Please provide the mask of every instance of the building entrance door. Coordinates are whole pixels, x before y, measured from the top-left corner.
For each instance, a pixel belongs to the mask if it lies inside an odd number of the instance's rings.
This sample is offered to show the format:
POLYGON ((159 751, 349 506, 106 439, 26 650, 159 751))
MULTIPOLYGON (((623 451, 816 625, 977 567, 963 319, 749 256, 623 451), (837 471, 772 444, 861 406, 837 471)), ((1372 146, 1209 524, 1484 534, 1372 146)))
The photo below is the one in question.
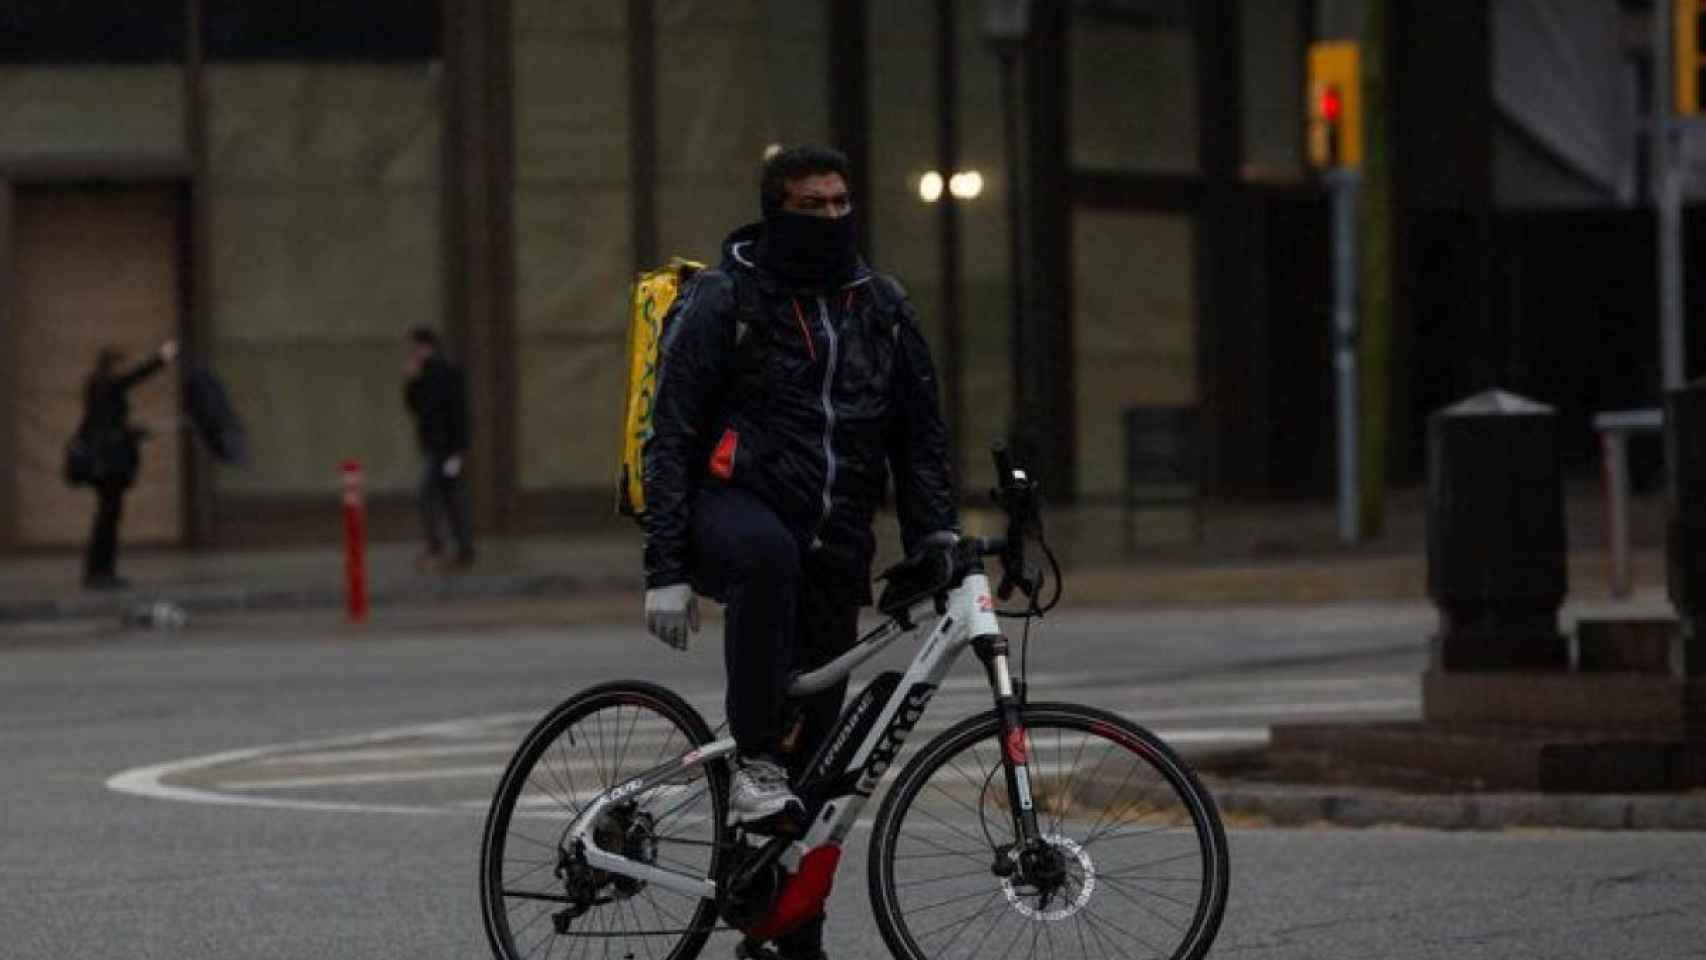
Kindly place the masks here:
MULTIPOLYGON (((16 449, 12 464, 16 537, 21 546, 76 545, 87 539, 96 499, 88 488, 68 489, 61 475, 64 445, 81 421, 84 383, 102 346, 122 350, 126 369, 144 359, 180 329, 181 189, 170 185, 18 186, 14 206, 14 403, 11 412, 16 449)), ((132 421, 150 432, 143 444, 141 471, 126 500, 121 529, 121 543, 181 543, 183 536, 183 475, 178 378, 171 368, 131 390, 132 421)))

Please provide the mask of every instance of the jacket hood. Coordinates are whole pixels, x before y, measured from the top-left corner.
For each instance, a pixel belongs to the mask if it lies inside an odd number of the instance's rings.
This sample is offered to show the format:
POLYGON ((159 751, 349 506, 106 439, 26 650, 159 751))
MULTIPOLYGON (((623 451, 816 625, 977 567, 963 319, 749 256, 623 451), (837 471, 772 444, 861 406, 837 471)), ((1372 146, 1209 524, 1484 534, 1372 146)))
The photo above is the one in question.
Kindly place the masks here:
MULTIPOLYGON (((747 274, 758 279, 763 289, 793 292, 819 292, 793 283, 763 266, 757 252, 765 230, 764 221, 757 221, 740 227, 728 234, 722 245, 722 260, 718 268, 731 275, 738 272, 747 274)), ((837 285, 837 289, 845 289, 869 282, 873 273, 861 254, 852 272, 837 285)))

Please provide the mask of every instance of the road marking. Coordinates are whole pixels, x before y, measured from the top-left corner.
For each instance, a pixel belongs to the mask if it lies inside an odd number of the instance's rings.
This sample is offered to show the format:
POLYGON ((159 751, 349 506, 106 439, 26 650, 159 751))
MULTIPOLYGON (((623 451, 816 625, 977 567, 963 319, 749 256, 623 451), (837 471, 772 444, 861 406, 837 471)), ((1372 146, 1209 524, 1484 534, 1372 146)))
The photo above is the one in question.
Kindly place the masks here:
POLYGON ((310 766, 365 762, 380 762, 471 755, 512 753, 520 741, 520 736, 512 740, 494 741, 463 745, 424 747, 357 749, 325 752, 293 753, 263 758, 256 763, 263 766, 294 765, 310 766))
POLYGON ((421 770, 351 773, 332 775, 229 781, 216 784, 216 789, 229 790, 296 789, 348 785, 368 785, 499 776, 506 768, 500 765, 432 768, 421 770))
MULTIPOLYGON (((508 714, 443 721, 385 729, 367 733, 258 746, 137 767, 112 775, 105 785, 116 792, 155 799, 208 804, 326 812, 437 815, 484 809, 489 801, 430 804, 379 803, 266 796, 255 791, 427 782, 500 776, 504 768, 498 765, 454 766, 419 770, 359 772, 226 781, 209 788, 170 782, 220 767, 239 765, 325 765, 343 762, 373 762, 507 752, 522 740, 519 732, 513 744, 488 739, 494 731, 507 727, 530 729, 537 717, 531 714, 508 714), (476 741, 438 746, 384 746, 431 737, 476 741)), ((1364 713, 1412 713, 1419 709, 1419 700, 1408 698, 1158 708, 1134 704, 1117 711, 1145 724, 1159 720, 1306 716, 1364 713)), ((1261 746, 1269 741, 1266 726, 1199 726, 1154 731, 1166 742, 1177 745, 1230 748, 1261 746)), ((959 718, 948 718, 948 723, 922 725, 912 739, 944 730, 959 718)), ((589 760, 571 762, 570 769, 591 768, 589 760)))

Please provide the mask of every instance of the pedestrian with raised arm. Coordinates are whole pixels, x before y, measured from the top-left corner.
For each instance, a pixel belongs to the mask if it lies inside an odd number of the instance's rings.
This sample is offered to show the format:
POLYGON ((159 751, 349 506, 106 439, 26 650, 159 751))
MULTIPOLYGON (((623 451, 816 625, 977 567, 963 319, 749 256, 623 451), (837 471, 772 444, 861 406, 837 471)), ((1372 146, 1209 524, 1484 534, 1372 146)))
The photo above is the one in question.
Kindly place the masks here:
POLYGON ((97 508, 85 554, 83 582, 86 588, 99 590, 122 589, 129 583, 115 573, 124 496, 135 480, 141 465, 140 441, 147 435, 130 422, 129 392, 174 361, 178 353, 177 341, 166 341, 148 360, 128 370, 120 370, 125 356, 115 346, 101 349, 84 388, 84 412, 77 434, 89 461, 87 480, 97 494, 97 508))

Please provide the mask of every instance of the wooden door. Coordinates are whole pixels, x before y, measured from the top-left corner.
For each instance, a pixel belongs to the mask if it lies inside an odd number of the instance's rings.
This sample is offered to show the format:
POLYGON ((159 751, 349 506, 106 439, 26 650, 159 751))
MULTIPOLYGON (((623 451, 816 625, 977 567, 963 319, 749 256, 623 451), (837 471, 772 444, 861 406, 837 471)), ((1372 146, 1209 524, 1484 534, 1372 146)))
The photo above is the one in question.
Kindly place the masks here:
MULTIPOLYGON (((16 528, 20 545, 75 545, 87 539, 96 499, 89 488, 68 488, 61 477, 63 447, 81 419, 84 383, 102 346, 113 346, 125 353, 125 368, 146 359, 164 341, 175 338, 180 325, 180 190, 173 186, 20 186, 15 196, 14 385, 16 528)), ((149 430, 137 481, 126 500, 120 543, 177 543, 182 541, 182 441, 176 368, 169 367, 131 391, 132 423, 149 430)))

